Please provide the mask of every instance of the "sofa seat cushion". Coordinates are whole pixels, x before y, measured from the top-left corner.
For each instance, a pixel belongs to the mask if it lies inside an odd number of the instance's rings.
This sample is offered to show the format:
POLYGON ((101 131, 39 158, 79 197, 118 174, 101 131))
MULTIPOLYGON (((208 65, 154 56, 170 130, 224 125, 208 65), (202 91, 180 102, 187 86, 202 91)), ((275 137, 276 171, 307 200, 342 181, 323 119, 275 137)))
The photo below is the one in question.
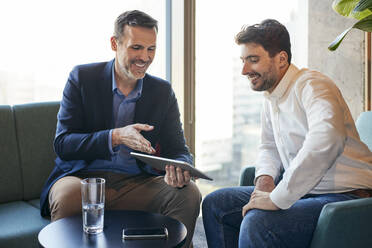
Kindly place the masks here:
POLYGON ((35 199, 27 201, 27 203, 38 209, 40 209, 40 199, 38 198, 39 199, 35 199))
POLYGON ((41 217, 39 209, 33 206, 28 203, 21 201, 14 201, 16 202, 6 203, 0 204, 0 247, 39 247, 37 237, 40 230, 45 226, 51 222, 47 219, 41 217))

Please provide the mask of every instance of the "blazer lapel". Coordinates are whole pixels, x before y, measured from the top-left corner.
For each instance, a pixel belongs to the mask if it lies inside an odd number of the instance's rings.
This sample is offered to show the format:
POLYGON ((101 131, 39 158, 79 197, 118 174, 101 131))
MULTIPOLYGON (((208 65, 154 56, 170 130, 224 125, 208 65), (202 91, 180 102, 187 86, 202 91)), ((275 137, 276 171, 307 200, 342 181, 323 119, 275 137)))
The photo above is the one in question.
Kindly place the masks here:
POLYGON ((134 123, 139 123, 146 124, 148 120, 148 111, 152 111, 151 102, 151 96, 148 95, 151 94, 151 86, 148 81, 147 83, 147 79, 146 75, 143 79, 143 86, 142 90, 141 97, 137 100, 135 110, 134 123))
POLYGON ((110 129, 114 128, 113 117, 113 104, 112 83, 112 67, 114 64, 114 60, 111 60, 111 61, 107 63, 104 69, 102 77, 102 82, 100 83, 102 95, 103 98, 101 100, 102 105, 103 117, 105 121, 105 127, 109 129, 110 129))
MULTIPOLYGON (((136 103, 135 114, 134 119, 134 123, 137 123, 153 125, 155 124, 153 118, 154 104, 154 100, 152 95, 150 94, 153 94, 153 88, 152 88, 154 84, 149 80, 147 76, 146 75, 143 79, 143 85, 142 92, 141 96, 136 103)), ((154 134, 153 130, 148 132, 141 132, 144 138, 148 140, 152 143, 154 138, 154 134)))

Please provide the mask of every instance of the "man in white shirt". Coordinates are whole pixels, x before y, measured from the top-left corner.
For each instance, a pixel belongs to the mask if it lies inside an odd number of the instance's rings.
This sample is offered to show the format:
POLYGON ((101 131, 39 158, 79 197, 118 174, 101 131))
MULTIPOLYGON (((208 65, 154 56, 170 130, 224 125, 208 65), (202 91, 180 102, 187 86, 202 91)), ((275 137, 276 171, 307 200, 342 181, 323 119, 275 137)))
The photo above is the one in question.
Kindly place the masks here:
POLYGON ((209 247, 289 247, 308 247, 322 207, 327 203, 354 199, 371 196, 372 180, 372 154, 365 144, 361 142, 349 110, 337 86, 326 76, 318 72, 305 69, 299 70, 291 61, 290 39, 287 29, 277 21, 269 19, 252 26, 246 26, 236 35, 236 43, 242 47, 243 75, 247 76, 253 90, 264 91, 265 99, 261 117, 262 131, 258 157, 256 161, 255 187, 237 187, 221 189, 208 195, 203 201, 203 220, 209 247), (283 177, 279 182, 280 174, 284 170, 283 177))

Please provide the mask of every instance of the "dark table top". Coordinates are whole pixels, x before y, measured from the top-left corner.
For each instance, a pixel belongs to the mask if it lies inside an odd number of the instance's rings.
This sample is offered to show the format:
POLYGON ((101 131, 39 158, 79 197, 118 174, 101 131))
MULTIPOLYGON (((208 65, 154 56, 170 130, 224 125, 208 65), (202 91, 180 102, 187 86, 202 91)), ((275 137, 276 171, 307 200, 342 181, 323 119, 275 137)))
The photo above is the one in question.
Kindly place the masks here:
POLYGON ((185 241, 187 232, 186 227, 180 222, 172 218, 158 214, 139 211, 106 211, 104 215, 104 228, 103 233, 95 235, 89 235, 83 232, 82 216, 81 214, 61 219, 49 224, 41 230, 38 237, 40 247, 67 248, 85 248, 89 247, 110 248, 120 247, 127 248, 135 248, 139 247, 144 248, 148 247, 157 248, 179 247, 183 245, 185 241), (146 227, 167 227, 169 235, 167 239, 137 240, 122 240, 122 232, 123 228, 143 228, 146 227))

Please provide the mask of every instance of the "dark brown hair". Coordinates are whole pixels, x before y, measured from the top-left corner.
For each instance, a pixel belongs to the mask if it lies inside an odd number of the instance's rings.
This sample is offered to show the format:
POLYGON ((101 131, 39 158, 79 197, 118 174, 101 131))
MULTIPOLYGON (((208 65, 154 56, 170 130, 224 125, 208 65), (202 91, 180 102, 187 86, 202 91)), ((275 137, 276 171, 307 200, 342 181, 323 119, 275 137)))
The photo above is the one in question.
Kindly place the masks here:
POLYGON ((237 44, 254 43, 261 45, 269 54, 271 58, 282 51, 286 52, 288 56, 288 63, 291 64, 291 50, 290 37, 286 27, 277 21, 273 19, 267 19, 258 24, 250 26, 243 26, 240 32, 235 36, 235 40, 237 44))

